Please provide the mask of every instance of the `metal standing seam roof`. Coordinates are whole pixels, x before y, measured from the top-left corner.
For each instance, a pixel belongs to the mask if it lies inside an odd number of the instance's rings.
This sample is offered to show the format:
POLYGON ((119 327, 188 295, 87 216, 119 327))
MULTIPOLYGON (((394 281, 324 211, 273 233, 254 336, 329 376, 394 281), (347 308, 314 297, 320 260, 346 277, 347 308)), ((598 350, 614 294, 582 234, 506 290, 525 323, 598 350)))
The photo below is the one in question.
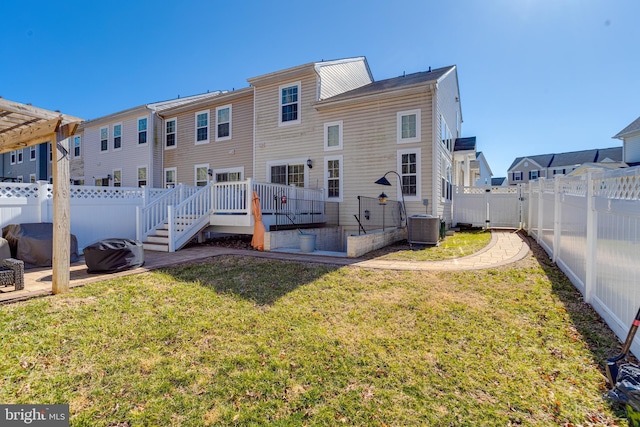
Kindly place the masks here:
POLYGON ((640 117, 638 117, 638 118, 626 127, 613 137, 614 138, 622 139, 625 136, 636 133, 640 132, 640 117))

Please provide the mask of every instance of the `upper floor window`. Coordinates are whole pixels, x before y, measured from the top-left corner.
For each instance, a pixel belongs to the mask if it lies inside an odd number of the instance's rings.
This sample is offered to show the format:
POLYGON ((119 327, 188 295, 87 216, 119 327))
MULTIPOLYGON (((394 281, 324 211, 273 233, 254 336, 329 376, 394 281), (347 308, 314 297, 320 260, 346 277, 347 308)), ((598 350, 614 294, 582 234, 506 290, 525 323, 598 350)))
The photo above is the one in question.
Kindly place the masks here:
POLYGON ((146 144, 147 142, 147 119, 146 117, 144 118, 139 118, 138 121, 138 144, 146 144))
POLYGON ((13 150, 15 151, 11 151, 10 156, 10 163, 11 165, 16 164, 17 155, 17 151, 13 150))
POLYGON ((17 152, 17 163, 23 163, 23 149, 19 149, 17 152))
POLYGON ((453 137, 444 117, 444 116, 440 115, 440 125, 441 129, 440 131, 442 144, 446 147, 448 151, 452 151, 453 147, 453 137))
POLYGON ((75 136, 74 139, 73 153, 74 157, 80 157, 81 153, 81 137, 79 136, 75 136))
POLYGON ((205 111, 197 112, 195 117, 196 121, 195 125, 196 127, 196 138, 195 143, 198 144, 208 143, 209 141, 208 127, 209 119, 209 110, 205 111))
POLYGON ((36 159, 36 146, 31 146, 30 149, 30 161, 35 161, 36 159))
POLYGON ((335 150, 339 150, 343 148, 343 130, 342 132, 343 125, 343 121, 335 121, 337 122, 324 123, 324 147, 325 151, 335 150))
POLYGON ((421 142, 421 112, 420 108, 415 110, 403 111, 397 113, 397 142, 400 143, 421 142))
POLYGON ((231 105, 216 108, 216 116, 217 120, 216 127, 216 141, 226 140, 231 138, 231 105))
POLYGON ((100 151, 105 152, 103 151, 108 151, 108 127, 103 127, 101 128, 100 129, 100 151))
POLYGON ((121 149, 122 145, 122 124, 117 124, 113 126, 113 150, 117 150, 121 149))
POLYGON ((176 141, 177 119, 173 118, 169 119, 165 122, 165 148, 169 149, 176 147, 176 141))
POLYGON ((280 86, 280 106, 279 125, 292 124, 300 123, 300 102, 299 97, 300 87, 300 83, 298 82, 292 85, 288 85, 280 86))

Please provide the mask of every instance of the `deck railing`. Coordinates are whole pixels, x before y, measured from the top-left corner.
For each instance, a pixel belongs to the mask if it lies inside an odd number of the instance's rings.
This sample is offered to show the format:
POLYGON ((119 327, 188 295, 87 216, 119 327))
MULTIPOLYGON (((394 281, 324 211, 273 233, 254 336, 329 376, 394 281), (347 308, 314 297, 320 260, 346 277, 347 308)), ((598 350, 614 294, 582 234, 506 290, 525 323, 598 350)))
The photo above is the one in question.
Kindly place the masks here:
POLYGON ((174 206, 180 203, 199 189, 196 187, 190 187, 180 184, 171 189, 165 190, 152 201, 149 203, 137 208, 136 215, 136 238, 139 240, 144 240, 160 226, 168 220, 169 206, 174 206))
POLYGON ((209 224, 212 205, 213 185, 211 184, 197 189, 197 191, 175 206, 170 204, 167 208, 168 212, 169 238, 169 251, 173 252, 181 247, 189 241, 196 233, 209 224))

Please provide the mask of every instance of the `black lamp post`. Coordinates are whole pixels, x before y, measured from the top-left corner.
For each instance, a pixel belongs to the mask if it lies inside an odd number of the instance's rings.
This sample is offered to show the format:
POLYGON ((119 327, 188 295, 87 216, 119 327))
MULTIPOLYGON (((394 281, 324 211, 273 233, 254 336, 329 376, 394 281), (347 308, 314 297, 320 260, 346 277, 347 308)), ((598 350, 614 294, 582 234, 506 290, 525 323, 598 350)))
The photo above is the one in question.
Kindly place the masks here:
MULTIPOLYGON (((410 239, 408 219, 406 209, 404 194, 402 187, 402 179, 400 175, 395 171, 388 171, 379 179, 375 183, 380 185, 391 186, 391 183, 387 180, 386 176, 391 173, 395 174, 398 178, 399 184, 399 188, 401 193, 402 201, 402 213, 404 216, 405 223, 407 228, 407 232, 409 245, 411 248, 411 243, 410 239)), ((382 192, 381 196, 384 194, 382 192)), ((384 225, 383 228, 384 231, 384 225)))

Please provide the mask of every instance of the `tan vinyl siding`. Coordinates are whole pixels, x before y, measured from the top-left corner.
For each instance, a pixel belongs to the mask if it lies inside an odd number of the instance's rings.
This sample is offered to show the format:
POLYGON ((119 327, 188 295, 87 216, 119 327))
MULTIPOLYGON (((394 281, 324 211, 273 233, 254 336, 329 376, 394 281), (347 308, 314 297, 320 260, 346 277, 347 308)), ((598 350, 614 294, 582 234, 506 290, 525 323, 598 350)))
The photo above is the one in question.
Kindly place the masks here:
POLYGON ((624 139, 624 157, 623 161, 630 163, 640 162, 640 135, 636 135, 638 136, 628 137, 624 139))
POLYGON ((358 195, 376 198, 382 190, 395 200, 399 200, 397 176, 390 174, 388 178, 393 186, 390 190, 373 183, 387 171, 397 170, 397 152, 402 149, 421 148, 421 192, 418 196, 420 201, 406 202, 409 215, 425 212, 421 200, 428 197, 431 201, 432 175, 432 101, 430 92, 422 90, 413 95, 406 95, 317 111, 313 106, 316 84, 315 76, 311 74, 301 79, 301 124, 278 127, 278 88, 287 81, 256 87, 256 180, 269 181, 267 162, 275 160, 300 159, 311 159, 314 167, 308 171, 308 187, 324 187, 325 170, 324 157, 343 156, 343 201, 340 207, 340 224, 356 228, 357 224, 353 215, 358 213, 358 195), (421 142, 397 144, 397 112, 421 109, 421 142), (343 121, 343 150, 324 151, 324 123, 343 121))
POLYGON ((176 167, 177 171, 177 183, 182 183, 186 185, 195 185, 194 165, 208 164, 210 169, 244 168, 244 179, 253 177, 252 165, 253 161, 253 97, 252 92, 244 92, 242 96, 219 99, 214 98, 204 106, 200 104, 193 109, 173 115, 166 111, 164 115, 166 119, 177 118, 176 149, 165 150, 164 125, 163 121, 162 145, 164 152, 164 162, 163 169, 176 167), (232 138, 224 141, 215 141, 216 123, 216 107, 232 105, 231 134, 232 138), (209 143, 195 145, 195 113, 209 109, 209 143))
POLYGON ((356 61, 352 61, 327 65, 318 64, 317 66, 321 84, 319 99, 325 99, 365 85, 372 82, 371 77, 366 66, 364 59, 356 61))

